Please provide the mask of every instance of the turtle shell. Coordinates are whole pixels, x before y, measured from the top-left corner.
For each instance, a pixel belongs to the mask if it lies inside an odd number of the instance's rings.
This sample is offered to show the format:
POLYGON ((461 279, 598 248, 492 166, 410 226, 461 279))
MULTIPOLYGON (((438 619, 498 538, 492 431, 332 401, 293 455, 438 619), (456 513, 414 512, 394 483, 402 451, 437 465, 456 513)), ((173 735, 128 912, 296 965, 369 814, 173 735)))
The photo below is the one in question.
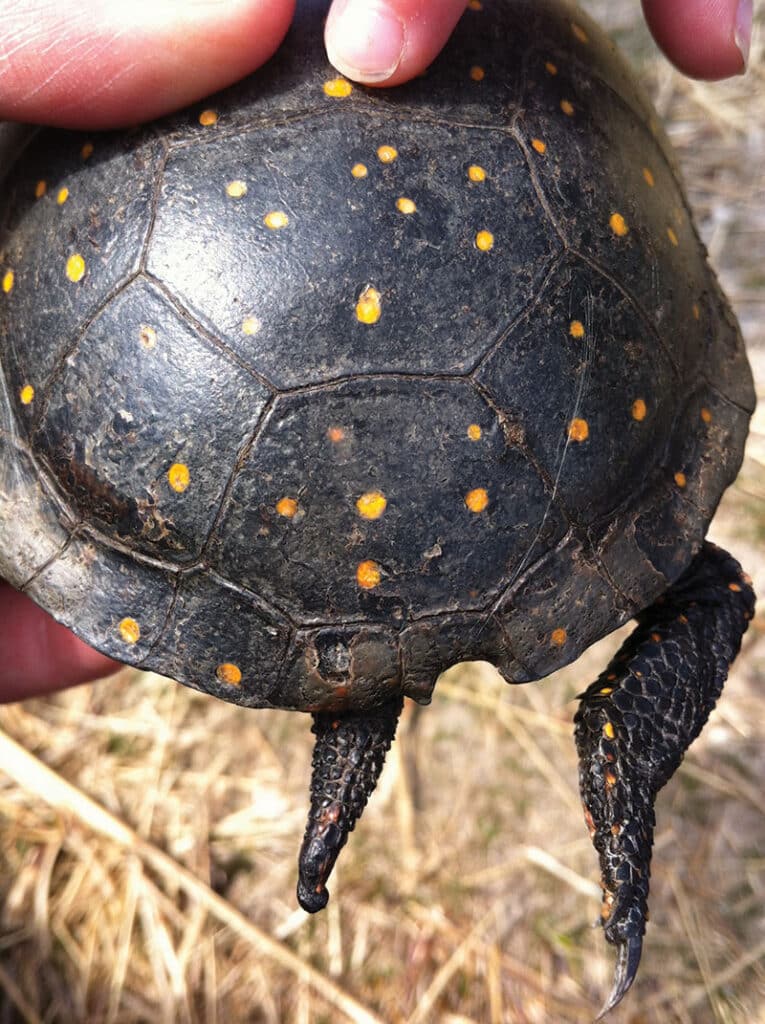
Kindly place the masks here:
POLYGON ((398 689, 426 702, 439 672, 457 660, 488 658, 513 683, 557 669, 653 600, 683 571, 698 548, 721 495, 738 470, 754 397, 741 338, 695 232, 669 147, 645 98, 613 46, 584 15, 560 3, 473 1, 446 49, 424 77, 391 91, 362 89, 335 74, 321 45, 321 10, 303 6, 280 53, 259 73, 194 108, 133 132, 88 136, 49 130, 39 133, 10 170, 0 208, 0 573, 87 641, 117 659, 152 668, 237 704, 311 709, 373 706, 398 689))

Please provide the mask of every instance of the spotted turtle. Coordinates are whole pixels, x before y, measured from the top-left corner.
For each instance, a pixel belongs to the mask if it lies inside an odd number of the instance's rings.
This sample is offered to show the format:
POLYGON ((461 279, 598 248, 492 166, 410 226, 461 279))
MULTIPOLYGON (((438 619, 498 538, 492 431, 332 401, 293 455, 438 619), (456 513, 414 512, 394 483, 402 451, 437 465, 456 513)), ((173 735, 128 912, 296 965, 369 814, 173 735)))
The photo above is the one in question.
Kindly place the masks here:
POLYGON ((603 872, 605 934, 619 951, 610 1009, 635 978, 645 927, 655 799, 712 709, 753 611, 753 590, 732 557, 703 540, 718 501, 738 470, 755 395, 741 337, 693 224, 672 153, 650 104, 614 47, 584 14, 553 0, 471 0, 450 44, 424 76, 392 91, 359 88, 332 71, 321 48, 321 6, 303 4, 285 46, 262 71, 194 108, 132 131, 94 136, 46 130, 34 137, 8 171, 0 207, 0 573, 97 649, 235 703, 311 712, 316 735, 310 815, 300 858, 298 899, 311 912, 327 903, 326 880, 379 775, 405 696, 427 704, 439 673, 455 662, 486 658, 513 684, 537 679, 569 663, 596 640, 635 616, 638 627, 582 699, 575 723, 585 813, 603 872))

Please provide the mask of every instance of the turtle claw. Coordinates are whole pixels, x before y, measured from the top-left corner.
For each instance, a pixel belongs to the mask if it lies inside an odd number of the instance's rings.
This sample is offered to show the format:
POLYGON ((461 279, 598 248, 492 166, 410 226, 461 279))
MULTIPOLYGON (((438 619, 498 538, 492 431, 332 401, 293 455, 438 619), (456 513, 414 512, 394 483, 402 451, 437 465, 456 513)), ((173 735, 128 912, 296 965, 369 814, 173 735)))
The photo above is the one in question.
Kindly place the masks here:
POLYGON ((642 953, 642 937, 637 936, 618 943, 617 961, 615 969, 612 989, 604 1005, 597 1016, 595 1021, 599 1021, 619 1004, 631 986, 636 976, 642 953))

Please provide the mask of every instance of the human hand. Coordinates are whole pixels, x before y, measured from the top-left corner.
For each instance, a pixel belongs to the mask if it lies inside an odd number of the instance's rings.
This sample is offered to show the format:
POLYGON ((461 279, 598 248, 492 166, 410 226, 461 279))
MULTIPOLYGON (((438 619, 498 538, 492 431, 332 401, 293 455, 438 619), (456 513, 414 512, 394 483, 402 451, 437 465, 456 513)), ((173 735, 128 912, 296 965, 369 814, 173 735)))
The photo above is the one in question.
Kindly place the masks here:
MULTIPOLYGON (((48 123, 81 128, 106 128, 136 123, 186 105, 246 75, 268 59, 278 47, 292 18, 295 0, 130 0, 91 0, 87 3, 62 5, 51 0, 0 0, 0 119, 48 123)), ((328 15, 325 38, 329 57, 339 70, 355 80, 376 85, 395 85, 417 75, 432 61, 449 36, 467 0, 334 0, 328 15)), ((701 78, 721 78, 743 71, 751 30, 752 0, 642 0, 646 17, 660 46, 682 71, 701 78)))
MULTIPOLYGON (((47 0, 0 0, 0 118, 86 128, 113 127, 147 120, 199 98, 249 73, 271 56, 283 38, 293 14, 294 0, 196 0, 92 0, 88 3, 63 5, 47 0)), ((465 0, 335 0, 328 15, 325 39, 330 58, 338 69, 353 79, 377 85, 394 85, 420 74, 442 47, 465 6, 465 0)), ((95 678, 115 669, 116 664, 83 644, 22 595, 0 581, 0 701, 19 699, 95 678)), ((646 17, 660 45, 675 64, 687 73, 712 79, 741 72, 751 30, 751 0, 674 0, 642 0, 646 17)))

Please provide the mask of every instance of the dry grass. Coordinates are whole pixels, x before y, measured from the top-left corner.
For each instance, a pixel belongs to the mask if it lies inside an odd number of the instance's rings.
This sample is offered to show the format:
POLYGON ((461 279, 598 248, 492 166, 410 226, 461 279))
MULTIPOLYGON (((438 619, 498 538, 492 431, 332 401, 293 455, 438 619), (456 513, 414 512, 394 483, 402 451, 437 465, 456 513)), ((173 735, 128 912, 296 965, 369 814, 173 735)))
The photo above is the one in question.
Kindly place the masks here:
MULTIPOLYGON (((341 860, 328 912, 311 919, 295 908, 295 862, 306 810, 311 737, 304 716, 238 710, 154 677, 126 671, 114 679, 51 699, 0 708, 0 890, 0 1022, 247 1022, 311 1024, 347 1020, 418 1024, 578 1024, 590 1021, 609 984, 612 961, 599 929, 590 928, 599 911, 597 868, 579 808, 571 727, 575 694, 599 671, 617 640, 611 637, 543 685, 509 688, 486 666, 466 666, 442 679, 431 709, 408 717, 377 792, 341 860)), ((765 618, 761 607, 713 720, 660 800, 652 895, 653 914, 640 979, 613 1021, 712 1024, 765 1021, 765 692, 765 618)), ((686 83, 656 61, 636 26, 637 4, 592 3, 639 58, 680 151, 702 228, 747 333, 761 395, 765 395, 765 131, 765 66, 760 35, 749 77, 718 88, 686 83)), ((741 478, 725 499, 713 537, 734 549, 765 595, 765 411, 760 411, 741 478)))

